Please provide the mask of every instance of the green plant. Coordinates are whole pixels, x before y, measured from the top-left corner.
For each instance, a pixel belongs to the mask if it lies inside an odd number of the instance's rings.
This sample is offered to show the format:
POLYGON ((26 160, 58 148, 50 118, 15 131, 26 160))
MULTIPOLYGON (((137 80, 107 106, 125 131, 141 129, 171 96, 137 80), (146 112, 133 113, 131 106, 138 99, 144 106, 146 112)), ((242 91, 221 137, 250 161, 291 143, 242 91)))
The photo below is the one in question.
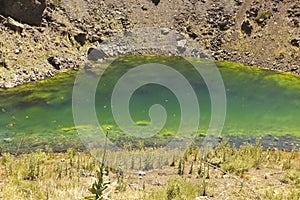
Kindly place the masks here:
POLYGON ((207 196, 207 187, 208 185, 204 177, 202 180, 202 186, 201 184, 202 188, 201 186, 202 191, 200 191, 200 195, 203 196, 207 196))
POLYGON ((261 140, 259 137, 257 140, 256 138, 256 143, 255 147, 253 147, 251 148, 253 153, 252 154, 254 158, 253 168, 254 167, 258 170, 261 166, 264 160, 263 154, 263 150, 261 142, 261 140))
POLYGON ((178 166, 178 175, 183 175, 184 174, 184 170, 185 162, 183 159, 180 159, 178 166))
POLYGON ((167 200, 171 200, 177 198, 175 197, 180 197, 180 188, 179 183, 178 185, 175 181, 175 183, 169 182, 168 186, 167 187, 166 194, 167 200))
POLYGON ((291 161, 295 158, 295 150, 294 148, 291 152, 291 153, 287 159, 283 164, 282 169, 285 170, 291 169, 292 167, 291 161))
POLYGON ((105 164, 104 166, 106 156, 107 144, 108 133, 110 129, 111 128, 106 128, 106 136, 104 149, 101 166, 99 168, 97 171, 96 179, 95 181, 89 189, 88 189, 94 196, 85 197, 85 199, 91 199, 98 200, 102 200, 103 198, 104 191, 108 188, 109 182, 110 181, 105 181, 105 164))
POLYGON ((117 176, 117 183, 116 190, 121 191, 121 192, 126 190, 126 186, 127 186, 125 182, 124 181, 124 174, 121 168, 118 168, 116 172, 117 176))
POLYGON ((60 7, 60 0, 54 0, 52 1, 54 5, 58 7, 59 5, 60 7))
POLYGON ((260 23, 267 19, 269 19, 273 16, 272 12, 268 11, 264 12, 260 12, 256 18, 254 20, 258 23, 260 23))
POLYGON ((283 164, 282 169, 285 170, 291 169, 291 160, 289 157, 283 164))
POLYGON ((153 168, 153 159, 149 156, 151 155, 147 155, 147 157, 145 159, 144 164, 144 168, 142 169, 147 170, 152 170, 153 168))
POLYGON ((87 199, 102 200, 103 198, 103 192, 108 188, 109 182, 105 182, 104 178, 104 174, 105 170, 104 169, 104 165, 101 165, 97 172, 97 177, 96 181, 92 184, 92 187, 88 189, 91 193, 95 195, 95 196, 88 197, 84 198, 87 199))
POLYGON ((188 181, 184 178, 176 176, 177 177, 172 177, 167 181, 167 185, 165 187, 158 189, 154 190, 148 194, 147 193, 145 194, 143 199, 148 200, 154 200, 152 199, 159 200, 173 200, 192 199, 196 199, 198 188, 201 187, 197 184, 192 183, 188 181))
POLYGON ((171 164, 169 165, 172 167, 176 166, 175 165, 175 156, 173 155, 171 164))
POLYGON ((68 149, 67 151, 70 161, 70 166, 72 167, 74 164, 74 158, 76 154, 76 150, 72 148, 68 149))
POLYGON ((192 174, 193 172, 193 167, 194 163, 192 162, 190 167, 189 174, 192 174))
POLYGON ((201 162, 198 167, 197 174, 198 177, 203 177, 203 173, 202 164, 201 162))

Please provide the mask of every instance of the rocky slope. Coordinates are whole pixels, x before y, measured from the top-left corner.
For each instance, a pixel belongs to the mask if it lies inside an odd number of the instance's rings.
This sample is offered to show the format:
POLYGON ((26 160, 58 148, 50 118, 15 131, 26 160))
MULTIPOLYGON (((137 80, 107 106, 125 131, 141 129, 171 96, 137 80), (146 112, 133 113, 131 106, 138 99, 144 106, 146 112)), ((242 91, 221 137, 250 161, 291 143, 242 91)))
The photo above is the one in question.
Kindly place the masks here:
POLYGON ((26 0, 11 1, 7 0, 0 0, 0 87, 5 88, 13 87, 27 82, 52 76, 65 69, 76 69, 83 64, 87 57, 88 48, 94 47, 107 40, 112 36, 125 30, 131 30, 136 28, 153 27, 166 28, 184 33, 188 37, 196 42, 216 60, 227 60, 239 62, 249 65, 257 65, 262 67, 300 74, 300 22, 300 0, 249 0, 245 1, 239 0, 128 0, 121 1, 115 0, 26 0))

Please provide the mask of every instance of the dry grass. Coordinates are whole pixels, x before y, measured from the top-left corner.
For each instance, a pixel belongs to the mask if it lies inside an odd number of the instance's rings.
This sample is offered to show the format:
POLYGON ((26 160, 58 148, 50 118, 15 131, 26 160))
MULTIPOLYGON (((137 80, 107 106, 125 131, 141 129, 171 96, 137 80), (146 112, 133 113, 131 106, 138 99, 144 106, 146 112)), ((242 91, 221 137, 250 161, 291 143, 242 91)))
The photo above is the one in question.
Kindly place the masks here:
MULTIPOLYGON (((147 172, 145 176, 139 176, 135 173, 125 173, 121 168, 109 170, 110 185, 107 192, 112 199, 196 199, 196 197, 205 196, 209 199, 300 199, 300 151, 263 150, 258 141, 257 145, 245 144, 239 148, 235 148, 224 142, 206 156, 202 155, 198 148, 192 147, 187 151, 181 159, 182 174, 178 175, 179 160, 175 161, 174 165, 163 166, 159 169, 154 169, 147 172)), ((77 152, 71 149, 65 153, 53 153, 49 149, 45 152, 40 151, 33 153, 16 156, 4 153, 0 158, 1 167, 0 172, 0 199, 81 199, 91 195, 88 190, 94 180, 99 162, 87 152, 77 152)), ((143 155, 148 150, 137 150, 143 155)), ((153 160, 157 159, 160 155, 153 154, 153 160)))

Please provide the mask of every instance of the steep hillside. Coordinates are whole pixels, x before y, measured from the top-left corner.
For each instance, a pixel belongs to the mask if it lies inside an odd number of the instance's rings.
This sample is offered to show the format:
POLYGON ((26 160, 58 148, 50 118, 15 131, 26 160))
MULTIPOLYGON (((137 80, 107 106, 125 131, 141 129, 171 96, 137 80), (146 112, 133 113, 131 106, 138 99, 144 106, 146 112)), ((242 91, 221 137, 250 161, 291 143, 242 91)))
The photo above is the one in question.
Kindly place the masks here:
POLYGON ((245 1, 237 0, 130 0, 121 1, 117 0, 50 0, 46 1, 20 0, 13 1, 5 0, 0 0, 0 87, 5 88, 14 87, 23 83, 52 76, 63 69, 77 69, 86 60, 88 49, 95 46, 116 34, 129 29, 148 27, 158 27, 170 29, 185 33, 188 37, 199 43, 214 59, 235 61, 250 65, 255 65, 300 74, 300 52, 299 48, 300 42, 300 0, 249 0, 245 1))

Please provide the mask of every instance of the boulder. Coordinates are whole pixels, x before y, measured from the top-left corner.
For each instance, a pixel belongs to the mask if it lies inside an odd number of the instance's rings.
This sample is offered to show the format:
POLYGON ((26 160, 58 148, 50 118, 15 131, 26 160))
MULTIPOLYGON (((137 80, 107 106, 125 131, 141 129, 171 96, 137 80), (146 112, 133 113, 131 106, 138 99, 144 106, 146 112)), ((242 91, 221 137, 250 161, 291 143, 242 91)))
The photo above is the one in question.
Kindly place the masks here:
POLYGON ((88 60, 95 61, 101 60, 107 57, 108 57, 106 53, 101 49, 91 48, 89 48, 88 53, 88 60))
POLYGON ((0 0, 0 14, 3 14, 4 12, 4 0, 0 0))
POLYGON ((241 30, 248 35, 251 35, 253 28, 249 21, 247 19, 245 22, 244 20, 241 26, 241 30))
POLYGON ((86 42, 87 38, 87 34, 83 32, 78 32, 76 33, 75 33, 74 38, 82 47, 86 42))
POLYGON ((46 7, 46 0, 13 0, 15 1, 9 0, 0 0, 0 14, 11 17, 22 22, 22 23, 26 23, 32 25, 39 25, 42 21, 42 16, 44 11, 46 7))

